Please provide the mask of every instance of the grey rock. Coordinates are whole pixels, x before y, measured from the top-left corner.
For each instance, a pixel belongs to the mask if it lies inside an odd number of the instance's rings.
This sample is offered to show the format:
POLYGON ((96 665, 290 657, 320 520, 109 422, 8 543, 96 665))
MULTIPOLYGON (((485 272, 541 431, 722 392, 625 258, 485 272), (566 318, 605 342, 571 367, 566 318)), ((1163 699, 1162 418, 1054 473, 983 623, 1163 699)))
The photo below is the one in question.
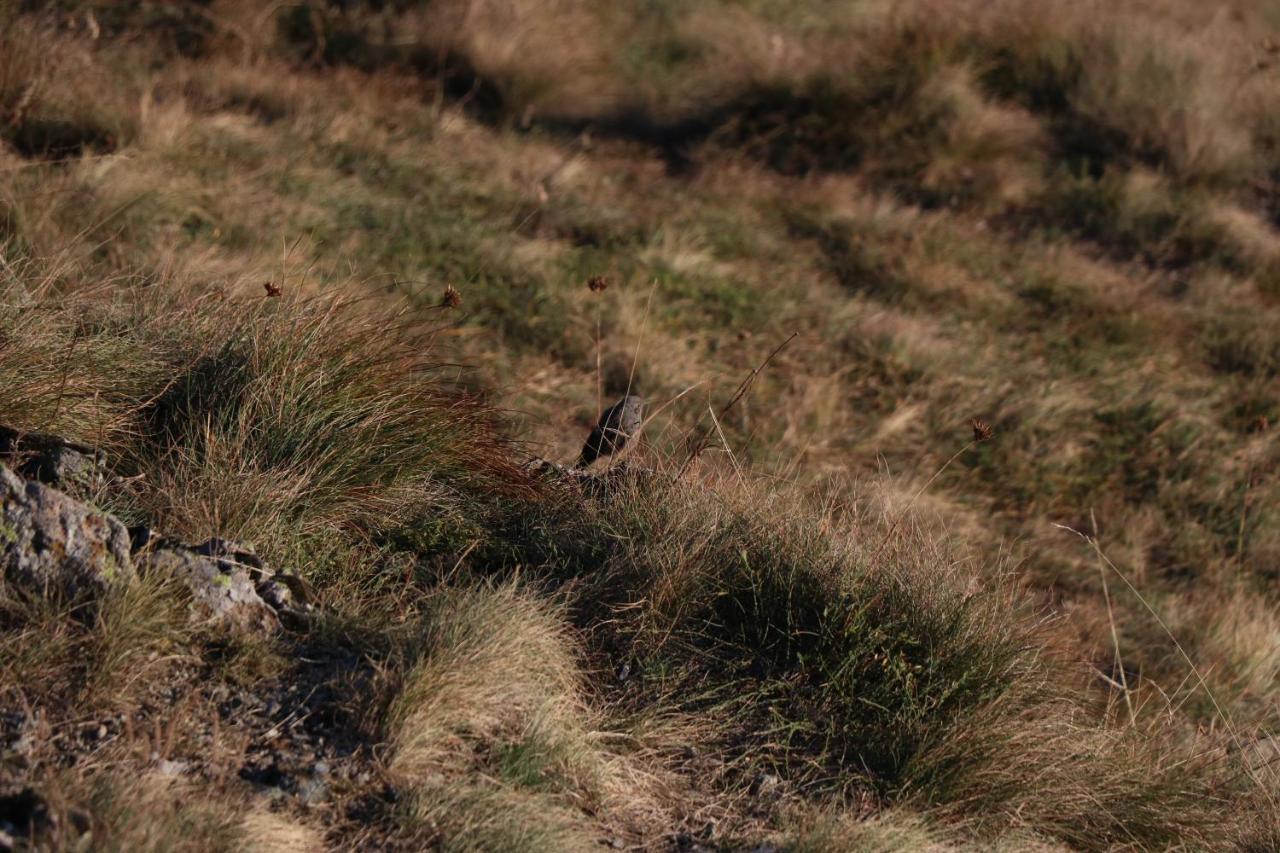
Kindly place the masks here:
POLYGON ((223 573, 234 574, 239 571, 246 571, 263 601, 281 616, 293 620, 304 618, 313 609, 311 603, 313 595, 309 587, 301 578, 285 573, 278 573, 267 567, 252 544, 238 541, 215 538, 188 549, 194 553, 214 559, 223 573))
POLYGON ((130 554, 130 541, 126 528, 116 519, 39 482, 25 481, 0 463, 0 566, 10 582, 48 594, 53 593, 74 597, 86 592, 100 592, 113 584, 133 580, 136 574, 130 554))
POLYGON ((139 563, 139 569, 146 573, 158 573, 182 579, 192 592, 194 605, 202 618, 225 627, 253 632, 273 632, 281 626, 275 611, 260 597, 248 568, 241 567, 181 548, 162 548, 145 556, 139 563))
POLYGON ((1280 737, 1274 736, 1262 736, 1251 740, 1244 745, 1243 756, 1245 765, 1253 772, 1280 767, 1280 737))
POLYGON ((302 804, 308 806, 314 806, 325 802, 329 797, 329 785, 322 778, 312 777, 301 782, 298 786, 297 795, 302 804))
POLYGON ((169 777, 175 777, 185 775, 188 771, 190 766, 188 761, 172 760, 165 759, 157 762, 156 769, 159 774, 169 777))
POLYGON ((750 789, 750 795, 764 799, 775 799, 781 795, 782 791, 780 778, 772 773, 762 772, 754 779, 750 789))
POLYGON ((238 630, 271 632, 279 629, 282 616, 294 621, 303 618, 312 611, 310 590, 300 578, 271 572, 250 544, 215 538, 193 547, 174 542, 143 526, 127 529, 118 519, 43 483, 22 478, 0 462, 0 571, 9 582, 46 594, 74 597, 99 594, 111 586, 134 581, 141 570, 180 578, 191 589, 198 617, 238 630))
MULTIPOLYGON (((263 561, 257 554, 253 544, 218 538, 212 538, 196 546, 188 546, 188 550, 196 554, 216 559, 220 565, 247 568, 259 574, 263 572, 265 568, 263 561)), ((255 574, 255 580, 260 578, 255 574)))
POLYGON ((101 485, 104 480, 105 461, 100 454, 86 453, 79 449, 67 446, 53 447, 40 457, 37 463, 36 478, 41 482, 66 490, 74 489, 83 493, 89 492, 101 485))
POLYGON ((90 493, 104 482, 105 468, 105 454, 91 447, 48 434, 23 431, 0 425, 0 460, 11 466, 21 477, 39 482, 81 495, 90 493))
POLYGON ((191 589, 204 616, 222 625, 242 630, 270 632, 279 629, 282 619, 290 624, 299 624, 313 610, 310 589, 301 579, 291 575, 273 572, 257 554, 253 544, 214 538, 195 546, 188 546, 162 539, 152 552, 138 561, 141 567, 181 577, 191 589))

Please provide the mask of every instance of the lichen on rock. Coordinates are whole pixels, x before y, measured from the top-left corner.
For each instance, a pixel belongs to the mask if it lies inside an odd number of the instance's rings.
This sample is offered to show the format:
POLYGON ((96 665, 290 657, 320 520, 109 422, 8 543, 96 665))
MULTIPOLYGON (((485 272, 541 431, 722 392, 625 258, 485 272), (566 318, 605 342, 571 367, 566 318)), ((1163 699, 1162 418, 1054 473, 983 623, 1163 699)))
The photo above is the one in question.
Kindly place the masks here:
POLYGON ((157 573, 182 580, 192 593, 192 619, 238 631, 271 632, 280 629, 282 616, 296 623, 311 611, 305 586, 298 578, 272 572, 249 544, 214 538, 194 547, 163 537, 148 528, 127 529, 118 519, 43 483, 21 477, 0 462, 0 566, 7 581, 41 595, 74 598, 98 596, 111 587, 132 583, 140 573, 157 573))
POLYGON ((258 593, 248 569, 225 566, 215 559, 185 548, 163 548, 144 556, 138 566, 143 573, 157 572, 182 579, 191 591, 197 618, 234 629, 255 632, 270 632, 279 629, 279 618, 258 593))
POLYGON ((57 594, 74 598, 89 592, 100 592, 113 583, 131 581, 136 575, 131 557, 129 537, 125 526, 115 518, 42 483, 24 480, 0 462, 0 540, 3 544, 0 560, 5 578, 12 583, 37 590, 46 595, 57 594))

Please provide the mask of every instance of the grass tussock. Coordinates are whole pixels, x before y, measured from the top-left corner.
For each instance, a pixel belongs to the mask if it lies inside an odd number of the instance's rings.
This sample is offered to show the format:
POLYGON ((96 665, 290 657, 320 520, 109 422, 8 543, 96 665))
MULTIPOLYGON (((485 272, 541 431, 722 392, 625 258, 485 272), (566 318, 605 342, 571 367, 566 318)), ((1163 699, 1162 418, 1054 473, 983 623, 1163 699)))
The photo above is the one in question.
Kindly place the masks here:
POLYGON ((125 93, 114 93, 105 101, 92 91, 93 70, 87 44, 59 37, 51 26, 2 11, 4 31, 0 40, 0 137, 24 158, 62 159, 97 152, 109 152, 125 142, 136 131, 135 112, 125 93))
POLYGON ((270 306, 221 333, 222 342, 208 353, 200 353, 141 414, 155 453, 173 459, 165 467, 174 479, 160 491, 192 496, 193 505, 165 507, 163 514, 254 538, 265 538, 287 527, 306 536, 310 523, 326 528, 394 526, 429 477, 440 487, 494 489, 516 479, 486 424, 487 412, 463 399, 447 396, 440 383, 432 383, 421 349, 428 339, 407 337, 379 355, 360 350, 355 344, 402 321, 394 315, 337 320, 337 314, 353 315, 355 306, 322 300, 285 313, 270 306), (196 506, 215 515, 209 519, 192 515, 196 506))
POLYGON ((3 682, 9 700, 24 704, 83 709, 112 704, 130 705, 145 690, 150 679, 161 677, 172 664, 180 660, 192 636, 185 619, 186 595, 173 583, 161 578, 151 578, 118 590, 92 605, 41 598, 7 585, 0 592, 0 616, 5 628, 0 647, 4 651, 3 682))
POLYGON ((576 718, 583 708, 575 706, 579 674, 564 623, 538 601, 522 595, 509 587, 487 594, 483 591, 445 595, 426 619, 423 658, 413 669, 391 715, 398 745, 392 768, 397 772, 418 776, 443 763, 452 741, 469 733, 476 737, 489 740, 502 730, 521 732, 537 721, 550 728, 576 718))
POLYGON ((95 849, 152 851, 187 850, 233 851, 247 848, 282 853, 308 853, 325 849, 321 832, 262 807, 246 811, 234 801, 192 788, 188 783, 154 774, 132 777, 118 768, 92 781, 65 773, 47 790, 52 807, 45 819, 56 828, 54 835, 59 846, 92 845, 95 849))
POLYGON ((417 658, 387 715, 393 754, 388 771, 411 793, 407 809, 412 818, 439 834, 451 850, 591 849, 600 831, 589 816, 631 812, 634 819, 646 806, 644 771, 625 767, 626 757, 611 752, 585 698, 580 653, 561 612, 535 596, 511 585, 442 590, 423 617, 423 635, 412 640, 410 655, 417 658))
POLYGON ((1138 837, 1145 846, 1209 835, 1217 820, 1209 789, 1196 787, 1217 773, 1201 747, 1154 746, 1154 737, 1095 729, 1084 708, 1055 687, 1054 665, 1038 659, 1024 621, 1008 619, 1012 602, 998 594, 973 595, 946 580, 946 548, 925 536, 895 539, 884 553, 885 532, 867 518, 843 536, 840 519, 788 524, 804 514, 784 501, 762 504, 745 494, 738 506, 724 493, 711 505, 697 492, 676 492, 619 500, 605 527, 626 544, 611 556, 603 589, 629 589, 624 611, 640 611, 622 624, 642 669, 669 703, 720 720, 719 746, 746 779, 765 767, 801 789, 853 793, 862 785, 895 801, 916 802, 996 835, 1020 825, 1077 847, 1103 846, 1138 837), (636 507, 661 507, 637 517, 636 507))

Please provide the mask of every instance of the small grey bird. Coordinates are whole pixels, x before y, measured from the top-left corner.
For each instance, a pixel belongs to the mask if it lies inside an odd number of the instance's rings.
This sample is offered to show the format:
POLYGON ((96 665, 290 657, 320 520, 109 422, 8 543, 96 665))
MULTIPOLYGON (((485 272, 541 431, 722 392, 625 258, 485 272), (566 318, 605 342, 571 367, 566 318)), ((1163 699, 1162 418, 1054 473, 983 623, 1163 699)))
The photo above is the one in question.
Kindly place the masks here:
POLYGON ((575 467, 584 468, 602 456, 609 456, 623 448, 627 442, 638 430, 642 423, 645 403, 641 396, 629 395, 623 397, 603 411, 597 424, 590 433, 575 467))

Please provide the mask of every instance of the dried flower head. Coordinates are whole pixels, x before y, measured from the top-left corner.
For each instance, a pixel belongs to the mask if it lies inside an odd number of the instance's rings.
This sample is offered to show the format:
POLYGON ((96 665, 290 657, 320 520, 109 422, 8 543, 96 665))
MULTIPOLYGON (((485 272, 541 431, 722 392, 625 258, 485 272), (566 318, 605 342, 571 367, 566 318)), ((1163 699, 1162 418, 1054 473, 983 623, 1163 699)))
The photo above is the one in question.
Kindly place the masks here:
POLYGON ((589 279, 587 283, 588 288, 594 293, 600 293, 607 289, 609 284, 608 279, 604 276, 594 276, 589 279))
POLYGON ((282 292, 281 287, 269 281, 262 283, 267 297, 272 298, 276 298, 280 296, 282 292))
POLYGON ((461 303, 462 299, 459 291, 451 284, 448 284, 445 289, 440 305, 444 308, 451 309, 458 307, 461 303))
POLYGON ((986 422, 979 418, 975 417, 969 422, 973 432, 973 440, 976 442, 984 442, 990 440, 994 434, 993 428, 986 422))

